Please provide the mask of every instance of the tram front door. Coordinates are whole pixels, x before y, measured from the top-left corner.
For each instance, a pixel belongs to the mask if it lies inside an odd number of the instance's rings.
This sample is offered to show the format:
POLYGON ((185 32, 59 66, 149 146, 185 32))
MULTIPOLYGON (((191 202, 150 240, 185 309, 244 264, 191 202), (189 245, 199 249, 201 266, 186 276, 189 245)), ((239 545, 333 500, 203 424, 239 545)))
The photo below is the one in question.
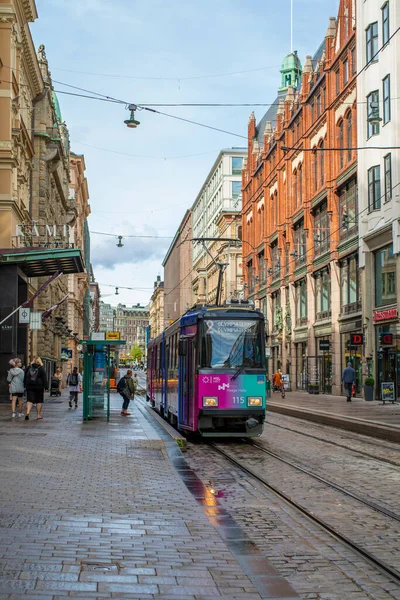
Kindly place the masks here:
POLYGON ((178 415, 179 423, 182 427, 192 429, 194 428, 194 416, 195 412, 194 407, 195 400, 194 385, 196 366, 195 336, 182 338, 179 343, 180 364, 179 401, 179 411, 178 415))

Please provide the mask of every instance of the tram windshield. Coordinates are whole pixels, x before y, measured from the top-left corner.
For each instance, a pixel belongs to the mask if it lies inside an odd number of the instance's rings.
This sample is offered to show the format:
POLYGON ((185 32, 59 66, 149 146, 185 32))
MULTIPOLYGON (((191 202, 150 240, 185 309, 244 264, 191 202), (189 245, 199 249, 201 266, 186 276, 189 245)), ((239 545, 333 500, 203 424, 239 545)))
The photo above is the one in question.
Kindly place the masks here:
POLYGON ((217 320, 212 319, 203 321, 203 339, 201 357, 201 367, 217 369, 226 368, 262 368, 262 356, 263 330, 261 321, 257 320, 217 320))

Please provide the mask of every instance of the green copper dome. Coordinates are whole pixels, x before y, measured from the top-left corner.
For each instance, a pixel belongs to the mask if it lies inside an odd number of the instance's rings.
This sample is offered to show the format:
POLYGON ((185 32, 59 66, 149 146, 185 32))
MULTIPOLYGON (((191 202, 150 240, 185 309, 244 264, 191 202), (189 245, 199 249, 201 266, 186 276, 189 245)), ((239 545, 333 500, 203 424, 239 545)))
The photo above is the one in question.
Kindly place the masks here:
POLYGON ((60 124, 62 123, 62 117, 59 102, 56 94, 53 89, 52 94, 52 99, 54 104, 56 115, 57 123, 60 124))
POLYGON ((299 58, 296 51, 287 55, 283 61, 281 70, 282 78, 281 86, 278 91, 284 91, 288 89, 288 86, 292 86, 296 89, 299 87, 302 70, 302 66, 299 58))

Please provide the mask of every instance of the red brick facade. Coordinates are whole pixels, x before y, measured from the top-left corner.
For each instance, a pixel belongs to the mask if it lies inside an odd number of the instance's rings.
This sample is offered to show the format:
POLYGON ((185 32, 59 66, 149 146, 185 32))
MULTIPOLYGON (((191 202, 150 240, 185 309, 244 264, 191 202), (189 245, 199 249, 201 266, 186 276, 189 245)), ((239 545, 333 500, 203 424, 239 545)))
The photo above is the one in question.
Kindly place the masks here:
POLYGON ((273 358, 269 363, 271 372, 279 367, 290 375, 292 388, 313 388, 325 392, 340 393, 340 372, 348 350, 343 334, 360 326, 350 315, 358 315, 359 305, 358 290, 356 304, 347 310, 348 302, 341 302, 341 289, 344 290, 346 264, 354 265, 358 242, 356 220, 357 204, 356 177, 356 139, 355 23, 354 1, 341 0, 337 20, 331 18, 324 42, 313 57, 307 56, 297 88, 285 85, 285 68, 296 64, 297 54, 286 57, 282 70, 282 84, 276 101, 279 105, 269 110, 258 126, 253 113, 248 124, 248 162, 243 171, 243 263, 248 294, 266 315, 268 340, 273 358))

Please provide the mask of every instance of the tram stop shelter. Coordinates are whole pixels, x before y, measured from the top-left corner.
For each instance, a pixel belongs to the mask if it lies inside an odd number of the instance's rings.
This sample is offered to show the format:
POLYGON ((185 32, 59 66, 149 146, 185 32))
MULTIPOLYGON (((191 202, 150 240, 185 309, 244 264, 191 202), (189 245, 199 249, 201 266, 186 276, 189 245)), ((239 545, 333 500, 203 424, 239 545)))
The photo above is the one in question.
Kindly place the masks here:
POLYGON ((125 340, 106 339, 94 340, 81 340, 83 355, 83 420, 87 421, 95 417, 106 415, 108 423, 110 419, 110 381, 112 377, 112 366, 118 364, 119 347, 126 344, 125 340))

